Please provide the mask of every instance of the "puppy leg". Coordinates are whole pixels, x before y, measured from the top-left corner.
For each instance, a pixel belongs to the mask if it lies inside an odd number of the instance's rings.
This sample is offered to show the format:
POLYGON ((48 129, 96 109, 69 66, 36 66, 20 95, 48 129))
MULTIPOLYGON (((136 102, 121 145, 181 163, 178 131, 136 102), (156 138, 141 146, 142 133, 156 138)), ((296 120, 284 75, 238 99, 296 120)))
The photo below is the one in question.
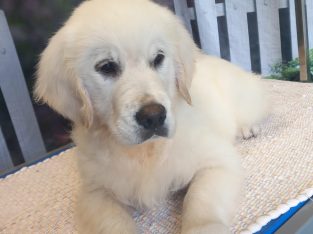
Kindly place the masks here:
POLYGON ((136 233, 136 229, 135 224, 130 215, 127 211, 114 200, 108 196, 102 190, 94 192, 87 193, 83 193, 79 200, 77 218, 78 230, 80 234, 132 234, 136 233))
POLYGON ((182 234, 217 234, 230 233, 229 226, 235 206, 240 186, 241 177, 237 170, 226 168, 208 168, 200 171, 196 174, 189 188, 184 200, 183 213, 182 234))
POLYGON ((257 136, 260 132, 260 130, 259 126, 255 125, 251 127, 242 127, 241 129, 241 133, 244 140, 245 138, 245 140, 249 139, 253 137, 257 137, 257 136))

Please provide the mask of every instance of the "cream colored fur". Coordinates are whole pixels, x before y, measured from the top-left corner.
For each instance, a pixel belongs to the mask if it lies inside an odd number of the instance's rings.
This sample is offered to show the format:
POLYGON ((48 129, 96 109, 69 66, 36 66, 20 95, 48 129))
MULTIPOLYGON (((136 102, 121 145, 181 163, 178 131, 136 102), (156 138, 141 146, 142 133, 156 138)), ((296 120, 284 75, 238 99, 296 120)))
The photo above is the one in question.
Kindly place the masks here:
POLYGON ((238 198, 241 180, 241 170, 239 158, 233 145, 236 134, 242 130, 246 138, 256 131, 249 131, 265 114, 265 102, 263 92, 257 77, 223 60, 201 54, 179 20, 169 11, 147 0, 90 0, 80 5, 66 23, 51 39, 40 60, 35 91, 38 99, 45 102, 74 123, 72 137, 77 146, 79 167, 83 183, 78 204, 78 223, 80 234, 98 233, 119 234, 136 233, 136 227, 128 211, 128 207, 143 208, 150 208, 165 200, 170 193, 189 186, 184 202, 182 233, 186 234, 197 233, 229 233, 228 227, 238 198), (167 117, 165 123, 169 130, 169 138, 156 137, 143 142, 138 134, 140 127, 136 122, 134 116, 141 106, 150 102, 161 103, 167 109, 167 117), (107 77, 95 70, 95 65, 100 61, 107 58, 120 62, 122 71, 118 77, 107 77), (165 59, 159 69, 153 69, 149 63, 160 49, 165 53, 165 59))

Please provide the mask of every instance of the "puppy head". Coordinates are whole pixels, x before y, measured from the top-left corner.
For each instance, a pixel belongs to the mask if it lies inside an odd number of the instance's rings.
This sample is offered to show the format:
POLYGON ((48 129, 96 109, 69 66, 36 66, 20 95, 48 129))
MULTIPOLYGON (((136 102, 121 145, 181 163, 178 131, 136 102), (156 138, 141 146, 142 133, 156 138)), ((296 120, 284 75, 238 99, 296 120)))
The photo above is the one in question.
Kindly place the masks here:
POLYGON ((106 126, 119 142, 126 144, 138 144, 156 136, 169 137, 174 133, 175 125, 175 107, 180 98, 191 104, 191 100, 188 91, 193 73, 194 65, 194 59, 197 49, 191 38, 179 20, 168 10, 147 0, 93 0, 82 3, 66 23, 51 39, 40 60, 35 88, 35 94, 38 99, 45 102, 57 111, 74 122, 74 124, 89 128, 93 126, 106 126))

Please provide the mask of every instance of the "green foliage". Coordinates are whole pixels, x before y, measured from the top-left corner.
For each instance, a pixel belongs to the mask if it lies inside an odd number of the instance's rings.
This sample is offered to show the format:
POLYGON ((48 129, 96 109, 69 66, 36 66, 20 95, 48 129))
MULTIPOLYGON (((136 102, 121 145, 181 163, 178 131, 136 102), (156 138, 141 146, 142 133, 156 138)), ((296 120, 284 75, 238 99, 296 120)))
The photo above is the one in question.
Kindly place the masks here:
MULTIPOLYGON (((300 59, 296 58, 286 63, 281 62, 274 64, 271 68, 272 75, 266 78, 272 79, 275 79, 293 81, 300 81, 299 60, 300 59)), ((311 76, 311 80, 310 80, 312 83, 313 71, 313 50, 312 48, 309 52, 310 68, 311 76)))

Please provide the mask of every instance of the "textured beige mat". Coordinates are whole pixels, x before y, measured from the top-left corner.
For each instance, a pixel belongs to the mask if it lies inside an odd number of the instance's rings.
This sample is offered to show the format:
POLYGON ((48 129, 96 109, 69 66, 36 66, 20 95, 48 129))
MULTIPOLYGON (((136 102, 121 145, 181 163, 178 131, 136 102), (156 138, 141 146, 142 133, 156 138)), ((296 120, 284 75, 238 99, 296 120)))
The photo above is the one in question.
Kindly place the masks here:
MULTIPOLYGON (((237 233, 250 233, 258 230, 272 218, 277 217, 293 206, 313 195, 313 85, 296 83, 272 81, 266 81, 273 107, 272 113, 262 125, 262 133, 258 138, 239 142, 237 146, 243 157, 243 164, 246 171, 245 193, 232 226, 232 232, 237 233)), ((18 234, 23 233, 76 233, 73 216, 77 190, 79 183, 75 162, 75 148, 29 168, 24 169, 0 181, 0 233, 18 234)), ((178 233, 180 225, 180 218, 182 195, 177 195, 174 199, 170 200, 166 206, 142 214, 135 212, 134 217, 142 233, 162 234, 167 233, 178 233)))

